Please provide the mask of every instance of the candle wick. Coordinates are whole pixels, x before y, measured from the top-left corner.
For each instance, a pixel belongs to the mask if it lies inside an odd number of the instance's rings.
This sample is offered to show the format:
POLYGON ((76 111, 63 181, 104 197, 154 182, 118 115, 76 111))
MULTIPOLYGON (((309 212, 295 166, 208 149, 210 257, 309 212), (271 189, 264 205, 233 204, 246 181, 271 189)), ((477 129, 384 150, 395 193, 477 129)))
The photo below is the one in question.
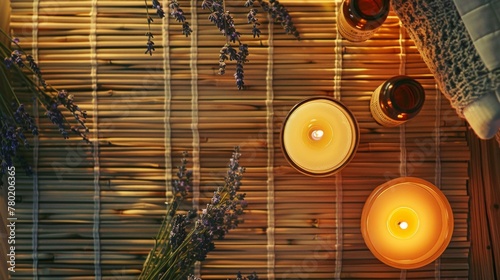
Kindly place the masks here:
POLYGON ((404 221, 400 222, 398 224, 400 228, 404 230, 408 228, 408 223, 404 221))
POLYGON ((317 129, 319 130, 316 130, 312 131, 311 136, 312 139, 317 141, 322 139, 320 138, 322 138, 324 134, 323 130, 317 129))

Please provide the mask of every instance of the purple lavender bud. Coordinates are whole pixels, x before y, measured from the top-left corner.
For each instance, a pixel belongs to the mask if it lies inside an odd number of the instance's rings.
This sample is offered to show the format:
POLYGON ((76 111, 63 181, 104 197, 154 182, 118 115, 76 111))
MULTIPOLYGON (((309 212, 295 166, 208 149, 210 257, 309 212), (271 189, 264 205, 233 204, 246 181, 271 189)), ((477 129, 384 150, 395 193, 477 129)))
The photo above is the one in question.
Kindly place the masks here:
POLYGON ((11 57, 8 57, 4 59, 4 63, 7 69, 10 69, 12 67, 13 63, 13 61, 11 57))

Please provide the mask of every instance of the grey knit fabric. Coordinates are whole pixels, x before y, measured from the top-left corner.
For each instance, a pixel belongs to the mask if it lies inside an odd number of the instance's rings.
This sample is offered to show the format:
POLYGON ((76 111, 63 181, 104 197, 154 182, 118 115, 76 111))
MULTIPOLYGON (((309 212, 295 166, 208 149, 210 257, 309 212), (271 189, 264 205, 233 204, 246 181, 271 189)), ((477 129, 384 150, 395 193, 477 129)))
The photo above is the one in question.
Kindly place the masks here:
POLYGON ((456 109, 459 116, 463 117, 463 109, 468 105, 476 101, 486 94, 493 92, 500 93, 500 71, 490 72, 486 67, 475 48, 473 43, 452 0, 391 0, 392 7, 411 37, 415 42, 416 46, 430 70, 433 74, 440 89, 450 101, 452 106, 456 109))

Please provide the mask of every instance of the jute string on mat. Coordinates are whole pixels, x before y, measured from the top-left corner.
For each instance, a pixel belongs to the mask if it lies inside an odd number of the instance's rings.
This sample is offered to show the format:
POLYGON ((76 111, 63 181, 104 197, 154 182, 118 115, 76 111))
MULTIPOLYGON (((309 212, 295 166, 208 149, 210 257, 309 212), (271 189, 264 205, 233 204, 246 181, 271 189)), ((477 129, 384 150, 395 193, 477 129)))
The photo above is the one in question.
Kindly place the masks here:
MULTIPOLYGON (((406 124, 404 123, 399 126, 400 134, 400 176, 403 177, 407 176, 407 162, 406 139, 406 124)), ((405 38, 406 33, 404 28, 399 21, 399 36, 400 58, 400 62, 399 75, 406 75, 406 61, 405 38)), ((405 280, 407 272, 404 268, 401 270, 400 279, 405 280)))
POLYGON ((91 5, 90 18, 91 22, 90 27, 89 41, 91 50, 90 54, 92 89, 93 122, 93 156, 94 194, 93 198, 94 202, 93 227, 94 253, 94 273, 97 280, 101 280, 101 251, 100 230, 101 192, 99 179, 100 177, 99 141, 98 120, 98 94, 97 92, 98 88, 97 81, 98 83, 97 70, 97 38, 96 34, 97 30, 97 0, 93 0, 91 5))
MULTIPOLYGON (((33 191, 32 198, 33 196, 32 219, 32 252, 33 266, 32 271, 34 280, 38 280, 38 226, 39 218, 38 214, 39 210, 39 195, 38 172, 39 142, 39 137, 34 135, 33 158, 33 191)), ((38 61, 38 33, 39 1, 35 0, 33 2, 32 29, 32 54, 35 61, 38 61)), ((37 127, 39 127, 39 123, 38 100, 33 100, 33 115, 35 118, 37 127)))
MULTIPOLYGON (((197 10, 198 4, 197 0, 190 0, 191 23, 193 31, 191 35, 190 66, 191 72, 191 115, 192 145, 193 153, 192 157, 193 161, 193 197, 192 204, 194 209, 199 209, 200 191, 200 147, 199 124, 198 87, 198 66, 197 68, 198 60, 198 25, 197 10)), ((201 262, 195 262, 194 274, 197 278, 201 276, 201 262)))
MULTIPOLYGON (((441 113, 441 93, 438 88, 437 84, 435 84, 435 99, 436 103, 434 108, 436 117, 434 135, 435 143, 434 141, 435 147, 435 184, 437 188, 441 189, 441 152, 440 148, 441 132, 440 124, 441 120, 440 111, 441 113)), ((435 262, 435 279, 439 280, 441 277, 441 257, 438 257, 435 262)))
MULTIPOLYGON (((170 201, 171 194, 172 168, 171 155, 172 157, 171 128, 170 122, 171 116, 171 103, 172 99, 171 84, 171 66, 170 62, 169 27, 170 29, 169 21, 166 19, 162 21, 162 34, 163 56, 163 69, 164 91, 164 143, 165 177, 165 195, 166 201, 170 201)), ((168 0, 163 1, 163 6, 168 6, 168 0)))
MULTIPOLYGON (((343 214, 342 203, 343 193, 342 178, 341 171, 335 175, 335 215, 336 222, 335 226, 336 230, 335 261, 335 270, 334 275, 335 279, 341 279, 342 265, 343 237, 343 214)), ((334 83, 333 94, 335 99, 340 101, 341 97, 341 82, 343 65, 342 64, 342 57, 343 53, 342 48, 342 38, 337 27, 336 31, 335 44, 334 83)), ((338 0, 335 5, 335 14, 338 14, 341 8, 342 2, 338 0)))
POLYGON ((267 276, 269 280, 275 280, 275 213, 274 204, 275 200, 274 183, 274 129, 273 125, 274 117, 273 103, 274 99, 273 82, 273 77, 274 73, 273 69, 274 65, 273 57, 274 53, 273 30, 273 19, 268 14, 268 47, 266 81, 266 128, 267 132, 266 136, 267 148, 267 164, 266 168, 267 178, 267 233, 267 276))
MULTIPOLYGON (((399 126, 400 132, 400 152, 401 150, 400 159, 400 176, 407 176, 407 162, 406 139, 406 124, 404 123, 399 126)), ((399 26, 399 31, 400 31, 399 35, 400 57, 400 62, 399 75, 406 75, 406 63, 405 40, 405 30, 403 26, 402 26, 400 21, 399 26)))

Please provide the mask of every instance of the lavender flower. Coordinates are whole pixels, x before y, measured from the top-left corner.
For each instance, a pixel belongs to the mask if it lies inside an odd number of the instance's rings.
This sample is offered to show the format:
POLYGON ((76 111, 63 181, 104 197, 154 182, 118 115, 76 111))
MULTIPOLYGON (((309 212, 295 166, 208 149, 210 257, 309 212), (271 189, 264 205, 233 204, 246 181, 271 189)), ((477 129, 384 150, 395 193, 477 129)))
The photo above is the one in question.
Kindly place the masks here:
MULTIPOLYGON (((258 11, 256 10, 258 9, 250 9, 249 14, 248 12, 247 17, 248 23, 252 23, 253 24, 252 31, 253 37, 260 37, 261 32, 259 28, 260 24, 256 16, 258 11)), ((252 3, 253 6, 253 0, 251 3, 252 3)), ((245 6, 247 5, 246 3, 245 6)))
MULTIPOLYGON (((16 125, 16 121, 12 118, 7 116, 3 113, 0 113, 0 141, 1 145, 0 150, 0 178, 7 172, 7 168, 14 165, 15 160, 20 163, 22 167, 28 175, 31 174, 31 168, 22 155, 20 151, 23 147, 28 149, 29 144, 23 132, 23 128, 16 125)), ((2 184, 4 180, 0 180, 0 187, 2 184)))
POLYGON ((230 60, 232 61, 237 59, 237 53, 235 49, 229 44, 225 44, 221 49, 220 51, 219 58, 219 70, 218 74, 220 75, 224 75, 225 73, 226 64, 225 61, 230 60))
POLYGON ((38 79, 40 83, 43 87, 45 89, 47 89, 47 85, 45 81, 42 76, 42 74, 37 64, 31 55, 26 55, 26 59, 28 60, 30 68, 34 72, 38 79))
POLYGON ((239 46, 239 51, 236 58, 237 63, 236 66, 236 71, 234 75, 236 82, 237 88, 240 90, 244 88, 244 72, 243 67, 245 63, 246 62, 247 62, 246 56, 247 57, 249 53, 248 50, 248 46, 245 44, 239 46))
POLYGON ((16 63, 19 68, 23 68, 24 67, 24 63, 22 59, 21 53, 17 50, 13 50, 15 51, 12 51, 10 59, 12 59, 10 60, 16 63))
POLYGON ((6 57, 4 60, 4 65, 5 65, 7 69, 9 69, 13 66, 13 62, 11 57, 6 57))
POLYGON ((14 118, 17 123, 20 127, 21 128, 27 131, 32 131, 30 132, 34 135, 38 135, 38 129, 32 116, 30 115, 25 111, 24 104, 20 104, 14 113, 14 118))
POLYGON ((160 3, 156 0, 152 0, 152 5, 154 9, 155 7, 158 17, 162 18, 165 17, 165 14, 160 3))
MULTIPOLYGON (((151 57, 152 56, 152 52, 155 51, 154 45, 154 41, 152 40, 154 37, 151 31, 151 23, 153 22, 153 18, 149 15, 149 10, 147 4, 146 6, 147 19, 148 27, 148 31, 145 35, 147 36, 147 48, 145 52, 145 54, 149 53, 151 57)), ((153 8, 157 9, 157 14, 160 18, 164 18, 164 13, 162 9, 161 5, 158 1, 154 0, 153 1, 153 5, 152 3, 153 8)))
POLYGON ((171 0, 170 4, 169 5, 171 11, 170 13, 172 17, 176 19, 176 21, 180 22, 184 22, 186 18, 185 17, 183 11, 180 6, 177 0, 171 0))
POLYGON ((176 19, 177 22, 181 22, 182 24, 182 33, 187 37, 192 33, 192 29, 191 29, 189 24, 186 20, 184 13, 177 0, 171 0, 169 7, 171 11, 170 12, 171 16, 176 19))
MULTIPOLYGON (((258 277, 256 273, 254 272, 246 277, 243 277, 241 273, 242 272, 238 272, 236 278, 233 280, 258 280, 258 277)), ((191 274, 191 275, 188 276, 186 280, 202 280, 202 279, 191 274)), ((226 280, 231 280, 229 279, 228 279, 226 280)))
POLYGON ((74 103, 74 97, 73 95, 69 95, 67 91, 63 90, 59 91, 57 96, 58 102, 68 109, 72 114, 77 122, 83 127, 87 130, 85 131, 88 132, 88 130, 85 123, 87 116, 87 112, 83 110, 81 110, 79 106, 74 103))
POLYGON ((152 41, 152 38, 154 38, 153 34, 151 32, 147 32, 146 35, 148 37, 147 44, 147 51, 146 49, 145 54, 149 53, 150 55, 151 56, 152 56, 152 52, 155 51, 154 45, 154 41, 152 41))
MULTIPOLYGON (((187 38, 192 32, 192 30, 184 15, 184 13, 177 0, 171 0, 169 5, 170 11, 171 16, 177 21, 182 23, 182 32, 187 38)), ((155 51, 153 37, 151 30, 151 24, 153 20, 149 14, 147 3, 146 6, 147 17, 148 27, 148 31, 145 35, 148 37, 147 44, 147 48, 145 54, 149 53, 151 57, 153 51, 155 51)), ((162 6, 158 0, 152 0, 152 8, 156 9, 156 13, 159 18, 165 18, 165 13, 162 6)))
POLYGON ((64 119, 64 117, 58 108, 58 103, 53 101, 51 104, 46 107, 47 110, 45 114, 50 120, 50 121, 58 127, 61 134, 65 139, 69 138, 68 134, 65 128, 64 119))
MULTIPOLYGON (((300 40, 300 35, 293 23, 292 18, 285 6, 281 4, 278 0, 269 0, 269 2, 262 0, 257 0, 262 9, 270 15, 275 22, 280 23, 284 30, 286 34, 292 34, 296 39, 300 40)), ((247 16, 248 22, 253 24, 252 32, 257 38, 260 34, 260 31, 258 27, 255 8, 253 10, 255 0, 247 0, 244 5, 245 7, 249 7, 251 8, 247 16)))
POLYGON ((29 134, 38 135, 39 131, 36 123, 34 119, 26 110, 21 98, 17 93, 18 87, 15 86, 11 77, 22 84, 23 88, 31 92, 33 96, 33 100, 37 100, 41 105, 47 109, 47 116, 59 129, 64 138, 68 138, 65 126, 68 122, 57 106, 62 105, 74 115, 78 125, 73 127, 72 130, 77 132, 88 142, 84 132, 89 132, 85 124, 87 113, 74 104, 73 96, 68 95, 66 91, 59 92, 48 85, 43 78, 41 70, 32 55, 26 54, 18 44, 20 40, 9 38, 11 37, 0 28, 0 35, 5 37, 18 48, 11 51, 11 45, 4 44, 2 39, 0 43, 0 54, 5 57, 3 61, 5 67, 0 65, 0 70, 3 73, 0 76, 1 83, 4 87, 0 97, 0 149, 1 175, 5 175, 5 169, 15 164, 20 166, 25 170, 27 174, 31 174, 32 172, 27 160, 22 156, 25 150, 29 149, 29 134), (28 74, 29 69, 31 71, 33 75, 28 74), (54 96, 53 91, 58 92, 54 96), (9 72, 7 76, 6 70, 9 72))
POLYGON ((175 250, 184 242, 187 235, 187 227, 190 223, 190 219, 185 215, 178 215, 173 218, 172 224, 172 228, 170 232, 169 239, 169 245, 171 246, 172 250, 175 250))
POLYGON ((186 166, 187 162, 186 155, 187 157, 187 152, 184 152, 183 155, 184 156, 181 160, 181 164, 182 165, 178 166, 177 179, 174 179, 172 183, 172 192, 174 197, 179 197, 181 200, 185 198, 191 190, 192 171, 191 170, 187 170, 186 166))
MULTIPOLYGON (((151 251, 144 265, 143 270, 139 279, 181 279, 186 276, 193 266, 195 262, 204 260, 209 252, 215 250, 215 240, 223 239, 230 230, 235 228, 242 222, 240 218, 247 204, 244 199, 246 195, 238 192, 245 169, 239 165, 240 152, 237 146, 229 162, 227 174, 224 179, 224 185, 218 188, 207 206, 196 216, 195 211, 191 211, 186 214, 182 214, 171 210, 178 208, 181 200, 185 197, 185 186, 189 186, 190 172, 186 170, 186 159, 182 160, 177 175, 178 179, 174 180, 173 198, 170 204, 167 216, 164 220, 156 239, 155 247, 151 251)), ((187 279, 197 279, 191 275, 187 279)))
POLYGON ((243 277, 241 273, 242 272, 238 272, 235 280, 258 280, 258 275, 254 272, 246 277, 243 277))
POLYGON ((87 113, 79 108, 75 103, 74 105, 74 99, 73 95, 69 95, 67 91, 63 90, 58 92, 57 97, 51 100, 49 104, 46 107, 47 110, 45 114, 50 120, 54 124, 58 127, 61 134, 65 139, 69 138, 65 123, 66 121, 63 115, 59 109, 59 105, 63 105, 65 108, 71 112, 78 124, 77 126, 73 126, 70 130, 80 136, 85 141, 90 144, 90 142, 86 134, 89 130, 85 122, 87 117, 87 113))
POLYGON ((241 155, 239 152, 239 147, 236 147, 230 160, 229 166, 225 180, 225 185, 219 188, 215 191, 211 201, 198 217, 196 223, 191 239, 193 245, 193 249, 187 252, 190 259, 194 261, 203 261, 208 253, 215 248, 214 240, 223 239, 230 230, 235 228, 242 222, 239 218, 246 206, 243 202, 245 194, 236 195, 241 185, 241 180, 246 169, 239 166, 239 159, 241 155))
POLYGON ((219 69, 218 74, 222 75, 225 74, 226 62, 228 60, 232 61, 235 60, 236 62, 236 70, 234 76, 236 81, 237 87, 240 90, 244 88, 244 71, 243 69, 245 62, 249 61, 245 58, 249 55, 248 49, 248 45, 244 44, 240 45, 238 53, 230 44, 225 44, 221 49, 219 55, 219 69))
POLYGON ((284 29, 286 34, 291 34, 296 38, 300 40, 300 35, 298 31, 295 27, 292 21, 292 18, 287 9, 277 0, 269 0, 270 5, 262 5, 264 3, 263 0, 258 0, 265 11, 267 11, 276 22, 281 24, 284 29))
POLYGON ((208 18, 222 33, 229 41, 235 43, 236 41, 240 42, 239 37, 240 39, 240 33, 236 31, 235 27, 234 20, 229 11, 224 11, 224 7, 223 0, 204 0, 202 3, 202 8, 210 10, 210 13, 208 18))
POLYGON ((183 25, 183 29, 182 33, 187 37, 190 36, 193 31, 190 27, 189 23, 188 22, 184 22, 183 25))

